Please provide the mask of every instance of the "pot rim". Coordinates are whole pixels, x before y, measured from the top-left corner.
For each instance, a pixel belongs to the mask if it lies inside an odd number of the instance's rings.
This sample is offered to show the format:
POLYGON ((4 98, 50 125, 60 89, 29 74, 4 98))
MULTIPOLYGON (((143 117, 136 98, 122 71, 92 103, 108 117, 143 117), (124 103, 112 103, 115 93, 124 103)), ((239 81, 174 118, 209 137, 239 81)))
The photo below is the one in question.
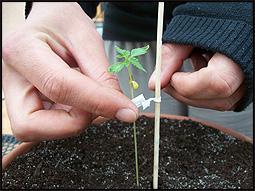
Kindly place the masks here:
MULTIPOLYGON (((181 120, 194 120, 192 121, 198 122, 210 127, 210 128, 214 128, 219 130, 228 135, 230 135, 242 141, 248 142, 252 144, 253 144, 253 139, 238 132, 229 128, 224 127, 218 124, 213 122, 205 121, 195 118, 191 117, 177 115, 167 114, 161 114, 160 116, 161 118, 165 118, 181 120)), ((4 156, 3 155, 2 162, 2 171, 17 157, 23 154, 28 152, 33 146, 41 142, 39 141, 37 142, 24 142, 19 145, 10 152, 4 156)), ((98 124, 106 121, 110 119, 102 117, 101 117, 98 117, 97 119, 93 121, 94 124, 98 124)), ((140 113, 140 116, 144 115, 150 118, 154 118, 154 113, 149 113, 143 112, 145 113, 140 113)))
MULTIPOLYGON (((212 128, 218 129, 219 130, 228 135, 230 135, 242 141, 248 142, 253 144, 253 139, 249 137, 238 132, 237 131, 230 128, 227 128, 214 122, 202 120, 197 118, 184 116, 177 115, 165 114, 161 114, 161 118, 163 117, 167 118, 183 120, 191 120, 197 122, 199 122, 203 124, 212 128)), ((148 117, 154 117, 154 113, 142 113, 148 117)))

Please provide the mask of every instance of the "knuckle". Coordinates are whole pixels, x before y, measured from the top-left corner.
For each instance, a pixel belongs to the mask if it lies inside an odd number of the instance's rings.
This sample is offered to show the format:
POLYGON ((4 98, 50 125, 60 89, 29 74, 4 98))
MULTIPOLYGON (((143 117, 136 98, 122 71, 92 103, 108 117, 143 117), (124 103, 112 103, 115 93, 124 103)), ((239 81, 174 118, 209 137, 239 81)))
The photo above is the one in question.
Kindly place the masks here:
POLYGON ((219 77, 219 80, 215 80, 217 81, 212 83, 212 88, 215 92, 217 94, 222 96, 220 97, 230 97, 233 93, 233 91, 229 82, 223 78, 221 77, 219 77))
POLYGON ((114 79, 114 80, 118 78, 115 77, 115 75, 110 74, 106 71, 103 72, 98 76, 97 81, 101 82, 104 81, 102 82, 106 81, 114 79))
POLYGON ((108 86, 118 90, 120 90, 119 83, 119 81, 116 75, 110 74, 106 71, 103 72, 103 73, 98 76, 97 81, 102 83, 108 85, 108 86))

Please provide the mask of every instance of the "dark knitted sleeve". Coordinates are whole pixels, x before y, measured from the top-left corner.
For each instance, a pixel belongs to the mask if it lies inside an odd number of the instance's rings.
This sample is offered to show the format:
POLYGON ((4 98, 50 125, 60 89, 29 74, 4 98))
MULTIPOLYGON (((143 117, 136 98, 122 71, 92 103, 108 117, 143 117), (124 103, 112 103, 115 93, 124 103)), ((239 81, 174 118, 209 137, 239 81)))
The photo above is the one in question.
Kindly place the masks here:
POLYGON ((196 47, 215 52, 219 52, 227 56, 237 63, 239 64, 245 75, 245 81, 247 88, 246 92, 239 105, 234 111, 241 111, 247 107, 253 100, 253 29, 252 2, 219 2, 215 3, 211 2, 194 2, 192 3, 188 3, 178 6, 173 13, 173 18, 167 27, 163 35, 163 42, 166 43, 170 42, 175 43, 192 45, 196 47))

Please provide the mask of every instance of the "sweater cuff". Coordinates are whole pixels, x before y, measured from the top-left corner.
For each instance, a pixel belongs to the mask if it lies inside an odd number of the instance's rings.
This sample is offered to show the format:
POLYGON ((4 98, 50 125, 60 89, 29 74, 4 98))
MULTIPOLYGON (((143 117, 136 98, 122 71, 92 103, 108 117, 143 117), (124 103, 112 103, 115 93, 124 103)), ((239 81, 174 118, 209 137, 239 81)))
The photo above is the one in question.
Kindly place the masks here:
POLYGON ((210 18, 192 16, 184 15, 176 15, 171 21, 167 27, 163 35, 163 43, 173 43, 190 45, 210 51, 217 52, 221 53, 227 56, 235 62, 239 64, 244 73, 245 77, 246 88, 246 92, 239 105, 234 111, 241 111, 247 107, 251 103, 253 99, 253 41, 252 36, 253 32, 253 27, 246 23, 241 21, 210 18))

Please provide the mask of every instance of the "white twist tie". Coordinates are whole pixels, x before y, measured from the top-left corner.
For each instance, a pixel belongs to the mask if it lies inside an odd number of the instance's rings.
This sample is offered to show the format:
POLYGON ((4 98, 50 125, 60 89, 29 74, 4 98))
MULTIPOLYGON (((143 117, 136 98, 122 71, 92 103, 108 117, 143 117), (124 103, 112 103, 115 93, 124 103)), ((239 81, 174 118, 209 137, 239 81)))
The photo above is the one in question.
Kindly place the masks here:
POLYGON ((143 111, 144 110, 150 106, 150 102, 153 101, 159 103, 161 102, 161 97, 157 98, 150 98, 146 100, 143 94, 140 94, 140 95, 136 97, 131 100, 138 108, 141 106, 143 107, 143 111))

